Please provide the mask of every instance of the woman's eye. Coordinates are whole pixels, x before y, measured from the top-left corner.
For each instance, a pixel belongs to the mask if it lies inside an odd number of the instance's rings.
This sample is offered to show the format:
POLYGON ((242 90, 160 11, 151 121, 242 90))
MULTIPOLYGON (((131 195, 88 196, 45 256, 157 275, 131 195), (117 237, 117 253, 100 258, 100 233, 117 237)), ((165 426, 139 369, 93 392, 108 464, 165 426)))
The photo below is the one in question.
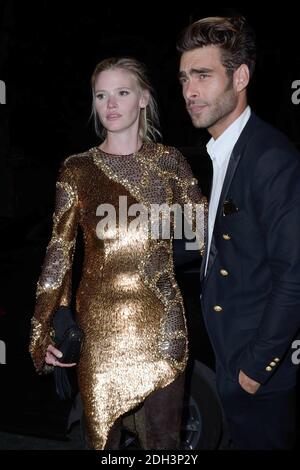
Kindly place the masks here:
POLYGON ((102 93, 98 93, 96 96, 97 99, 102 100, 104 98, 104 94, 102 93))
POLYGON ((121 96, 127 96, 129 93, 129 91, 125 90, 121 90, 120 93, 121 96))

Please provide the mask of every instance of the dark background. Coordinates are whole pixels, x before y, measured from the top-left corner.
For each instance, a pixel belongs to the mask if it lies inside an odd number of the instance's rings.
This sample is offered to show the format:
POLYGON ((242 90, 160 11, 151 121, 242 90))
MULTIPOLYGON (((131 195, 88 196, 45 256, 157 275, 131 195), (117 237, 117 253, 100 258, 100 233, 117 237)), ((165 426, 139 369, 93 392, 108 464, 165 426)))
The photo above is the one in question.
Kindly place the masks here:
MULTIPOLYGON (((30 322, 34 307, 36 284, 51 231, 54 200, 55 180, 60 162, 68 155, 80 152, 98 143, 89 120, 91 105, 90 77, 97 62, 110 55, 133 55, 147 64, 159 103, 163 141, 167 144, 177 146, 188 158, 205 194, 209 191, 211 176, 211 164, 204 148, 208 138, 207 132, 194 129, 186 112, 177 79, 178 61, 175 44, 179 32, 189 23, 201 17, 216 15, 230 15, 236 12, 243 13, 257 32, 259 55, 256 73, 249 94, 250 104, 257 113, 286 133, 295 144, 300 148, 300 106, 292 103, 292 83, 300 78, 300 60, 299 21, 293 7, 274 7, 268 12, 260 10, 259 6, 244 8, 222 8, 194 7, 192 2, 186 2, 186 6, 168 7, 166 11, 161 10, 163 4, 141 3, 138 8, 125 3, 119 6, 108 6, 103 2, 60 3, 52 1, 26 2, 0 0, 0 79, 6 83, 6 104, 0 105, 0 337, 7 344, 7 365, 0 365, 0 428, 15 431, 60 436, 65 434, 70 405, 58 403, 53 393, 52 378, 36 376, 27 351, 30 322)), ((213 368, 213 357, 200 315, 198 271, 200 260, 183 251, 183 244, 175 243, 175 258, 178 280, 184 293, 191 332, 191 354, 213 368)), ((74 287, 78 279, 80 252, 74 268, 74 287)))

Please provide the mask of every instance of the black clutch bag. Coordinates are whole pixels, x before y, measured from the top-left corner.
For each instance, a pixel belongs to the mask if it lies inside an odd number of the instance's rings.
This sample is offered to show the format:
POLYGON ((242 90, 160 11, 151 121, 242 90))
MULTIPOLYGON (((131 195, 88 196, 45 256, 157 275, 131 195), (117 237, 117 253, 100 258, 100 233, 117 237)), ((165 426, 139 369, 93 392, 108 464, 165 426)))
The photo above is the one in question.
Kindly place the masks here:
MULTIPOLYGON (((63 356, 58 360, 63 363, 78 363, 80 357, 80 353, 84 337, 83 331, 76 323, 72 311, 69 307, 61 306, 55 313, 53 320, 53 326, 55 337, 55 347, 61 351, 63 356)), ((76 375, 73 367, 71 368, 62 368, 57 365, 54 369, 54 375, 56 391, 59 398, 63 400, 73 398, 77 390, 76 375)))

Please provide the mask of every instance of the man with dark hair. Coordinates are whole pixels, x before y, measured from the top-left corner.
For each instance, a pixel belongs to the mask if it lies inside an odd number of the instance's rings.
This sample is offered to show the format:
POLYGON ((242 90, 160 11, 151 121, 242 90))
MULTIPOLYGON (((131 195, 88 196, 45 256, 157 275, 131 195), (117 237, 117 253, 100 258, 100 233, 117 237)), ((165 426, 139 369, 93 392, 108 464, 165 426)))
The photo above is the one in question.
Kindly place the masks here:
POLYGON ((247 101, 247 88, 255 67, 256 51, 254 34, 243 17, 230 18, 214 17, 200 20, 186 28, 178 42, 178 49, 181 55, 179 76, 187 109, 196 128, 207 128, 212 137, 206 148, 212 160, 214 173, 210 201, 206 252, 202 266, 202 308, 207 329, 216 354, 217 384, 233 441, 239 449, 286 449, 294 446, 295 430, 295 393, 297 365, 292 362, 293 342, 299 333, 300 319, 300 156, 291 143, 280 132, 261 120, 251 111, 247 101))

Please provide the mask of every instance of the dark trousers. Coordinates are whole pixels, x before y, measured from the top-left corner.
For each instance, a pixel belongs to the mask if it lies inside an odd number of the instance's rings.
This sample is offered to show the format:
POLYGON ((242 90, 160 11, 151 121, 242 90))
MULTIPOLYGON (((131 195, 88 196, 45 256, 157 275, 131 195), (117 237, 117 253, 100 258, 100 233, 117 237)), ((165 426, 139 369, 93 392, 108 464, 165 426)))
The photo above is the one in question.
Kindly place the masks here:
POLYGON ((262 450, 275 449, 292 449, 295 443, 296 427, 296 395, 295 388, 291 388, 284 390, 272 390, 272 383, 271 379, 266 385, 261 386, 256 394, 252 395, 243 390, 238 383, 227 377, 223 369, 217 366, 217 387, 223 407, 234 446, 239 449, 247 449, 251 450, 258 449, 262 450))
POLYGON ((183 374, 169 385, 164 388, 154 392, 147 397, 140 408, 126 417, 119 418, 112 427, 105 448, 111 450, 119 448, 122 424, 137 434, 141 447, 148 450, 152 449, 156 450, 179 449, 181 420, 183 406, 184 390, 184 374, 183 374))

